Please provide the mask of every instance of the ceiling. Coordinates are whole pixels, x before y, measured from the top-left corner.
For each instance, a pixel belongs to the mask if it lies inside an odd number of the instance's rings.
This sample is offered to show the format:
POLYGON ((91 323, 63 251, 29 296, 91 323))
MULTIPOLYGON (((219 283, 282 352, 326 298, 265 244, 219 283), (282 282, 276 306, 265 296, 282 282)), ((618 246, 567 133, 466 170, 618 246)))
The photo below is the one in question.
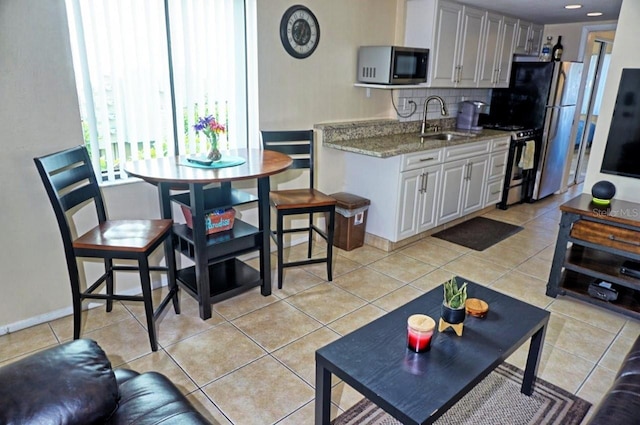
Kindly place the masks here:
POLYGON ((541 24, 552 24, 612 20, 618 20, 622 0, 458 0, 462 3, 477 6, 483 9, 492 10, 524 19, 541 24), (568 4, 582 4, 582 8, 571 10, 563 8, 568 4), (593 17, 585 16, 589 12, 602 12, 603 16, 593 17))

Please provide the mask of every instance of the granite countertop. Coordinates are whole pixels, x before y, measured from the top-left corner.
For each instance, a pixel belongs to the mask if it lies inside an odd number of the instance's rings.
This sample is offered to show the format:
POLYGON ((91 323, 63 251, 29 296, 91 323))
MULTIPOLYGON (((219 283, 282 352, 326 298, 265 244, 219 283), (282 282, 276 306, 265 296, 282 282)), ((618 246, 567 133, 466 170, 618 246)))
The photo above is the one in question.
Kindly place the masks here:
MULTIPOLYGON (((479 133, 468 133, 469 137, 449 141, 424 139, 424 143, 420 143, 419 128, 419 123, 399 123, 388 120, 380 120, 378 121, 361 121, 349 123, 325 124, 315 125, 317 129, 323 132, 322 145, 330 148, 381 158, 386 158, 399 155, 482 141, 498 137, 509 136, 509 132, 488 129, 484 129, 479 133)), ((444 128, 441 132, 452 132, 458 134, 464 134, 453 129, 444 128)))

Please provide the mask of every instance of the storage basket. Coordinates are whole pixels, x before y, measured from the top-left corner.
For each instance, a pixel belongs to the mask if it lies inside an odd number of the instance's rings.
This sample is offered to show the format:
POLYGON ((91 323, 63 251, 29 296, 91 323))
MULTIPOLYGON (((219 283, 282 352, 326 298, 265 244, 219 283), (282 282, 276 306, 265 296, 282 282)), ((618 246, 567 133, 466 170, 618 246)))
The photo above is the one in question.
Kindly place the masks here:
MULTIPOLYGON (((206 235, 224 231, 229 230, 233 227, 235 215, 235 211, 232 207, 227 209, 218 209, 206 214, 205 217, 205 223, 206 235)), ((185 218, 187 226, 191 229, 193 229, 193 223, 191 209, 181 204, 181 208, 185 218)))

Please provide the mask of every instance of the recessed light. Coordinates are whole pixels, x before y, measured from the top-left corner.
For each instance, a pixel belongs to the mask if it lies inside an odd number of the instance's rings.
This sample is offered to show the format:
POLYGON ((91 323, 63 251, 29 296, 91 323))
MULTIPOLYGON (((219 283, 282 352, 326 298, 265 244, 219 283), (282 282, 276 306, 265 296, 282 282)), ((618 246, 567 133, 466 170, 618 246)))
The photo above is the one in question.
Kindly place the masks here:
POLYGON ((601 16, 604 14, 601 12, 590 12, 586 14, 588 15, 586 16, 595 17, 601 16))
POLYGON ((582 5, 580 4, 570 4, 565 6, 565 9, 577 9, 582 8, 582 5))

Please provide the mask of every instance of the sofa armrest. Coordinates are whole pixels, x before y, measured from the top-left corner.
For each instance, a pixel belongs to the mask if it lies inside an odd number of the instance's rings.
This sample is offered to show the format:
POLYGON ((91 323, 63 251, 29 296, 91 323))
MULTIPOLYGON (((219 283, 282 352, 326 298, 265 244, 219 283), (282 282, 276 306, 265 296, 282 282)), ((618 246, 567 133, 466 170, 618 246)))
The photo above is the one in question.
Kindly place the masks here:
POLYGON ((140 375, 141 374, 137 372, 130 369, 120 368, 115 368, 114 371, 115 376, 118 387, 119 387, 125 382, 140 375))
POLYGON ((118 391, 116 380, 109 361, 102 349, 92 340, 80 339, 41 351, 0 368, 0 423, 8 425, 34 423, 79 424, 103 423, 117 407, 118 391))
POLYGON ((123 375, 120 370, 116 368, 116 375, 129 378, 122 381, 119 388, 120 392, 119 408, 110 419, 110 424, 123 424, 150 425, 154 424, 171 425, 208 425, 212 424, 200 414, 173 383, 163 375, 156 372, 148 372, 133 376, 125 370, 123 375))
POLYGON ((627 354, 616 376, 614 383, 597 407, 593 415, 589 421, 589 425, 633 424, 638 422, 638 417, 640 413, 640 337, 638 337, 627 354))

